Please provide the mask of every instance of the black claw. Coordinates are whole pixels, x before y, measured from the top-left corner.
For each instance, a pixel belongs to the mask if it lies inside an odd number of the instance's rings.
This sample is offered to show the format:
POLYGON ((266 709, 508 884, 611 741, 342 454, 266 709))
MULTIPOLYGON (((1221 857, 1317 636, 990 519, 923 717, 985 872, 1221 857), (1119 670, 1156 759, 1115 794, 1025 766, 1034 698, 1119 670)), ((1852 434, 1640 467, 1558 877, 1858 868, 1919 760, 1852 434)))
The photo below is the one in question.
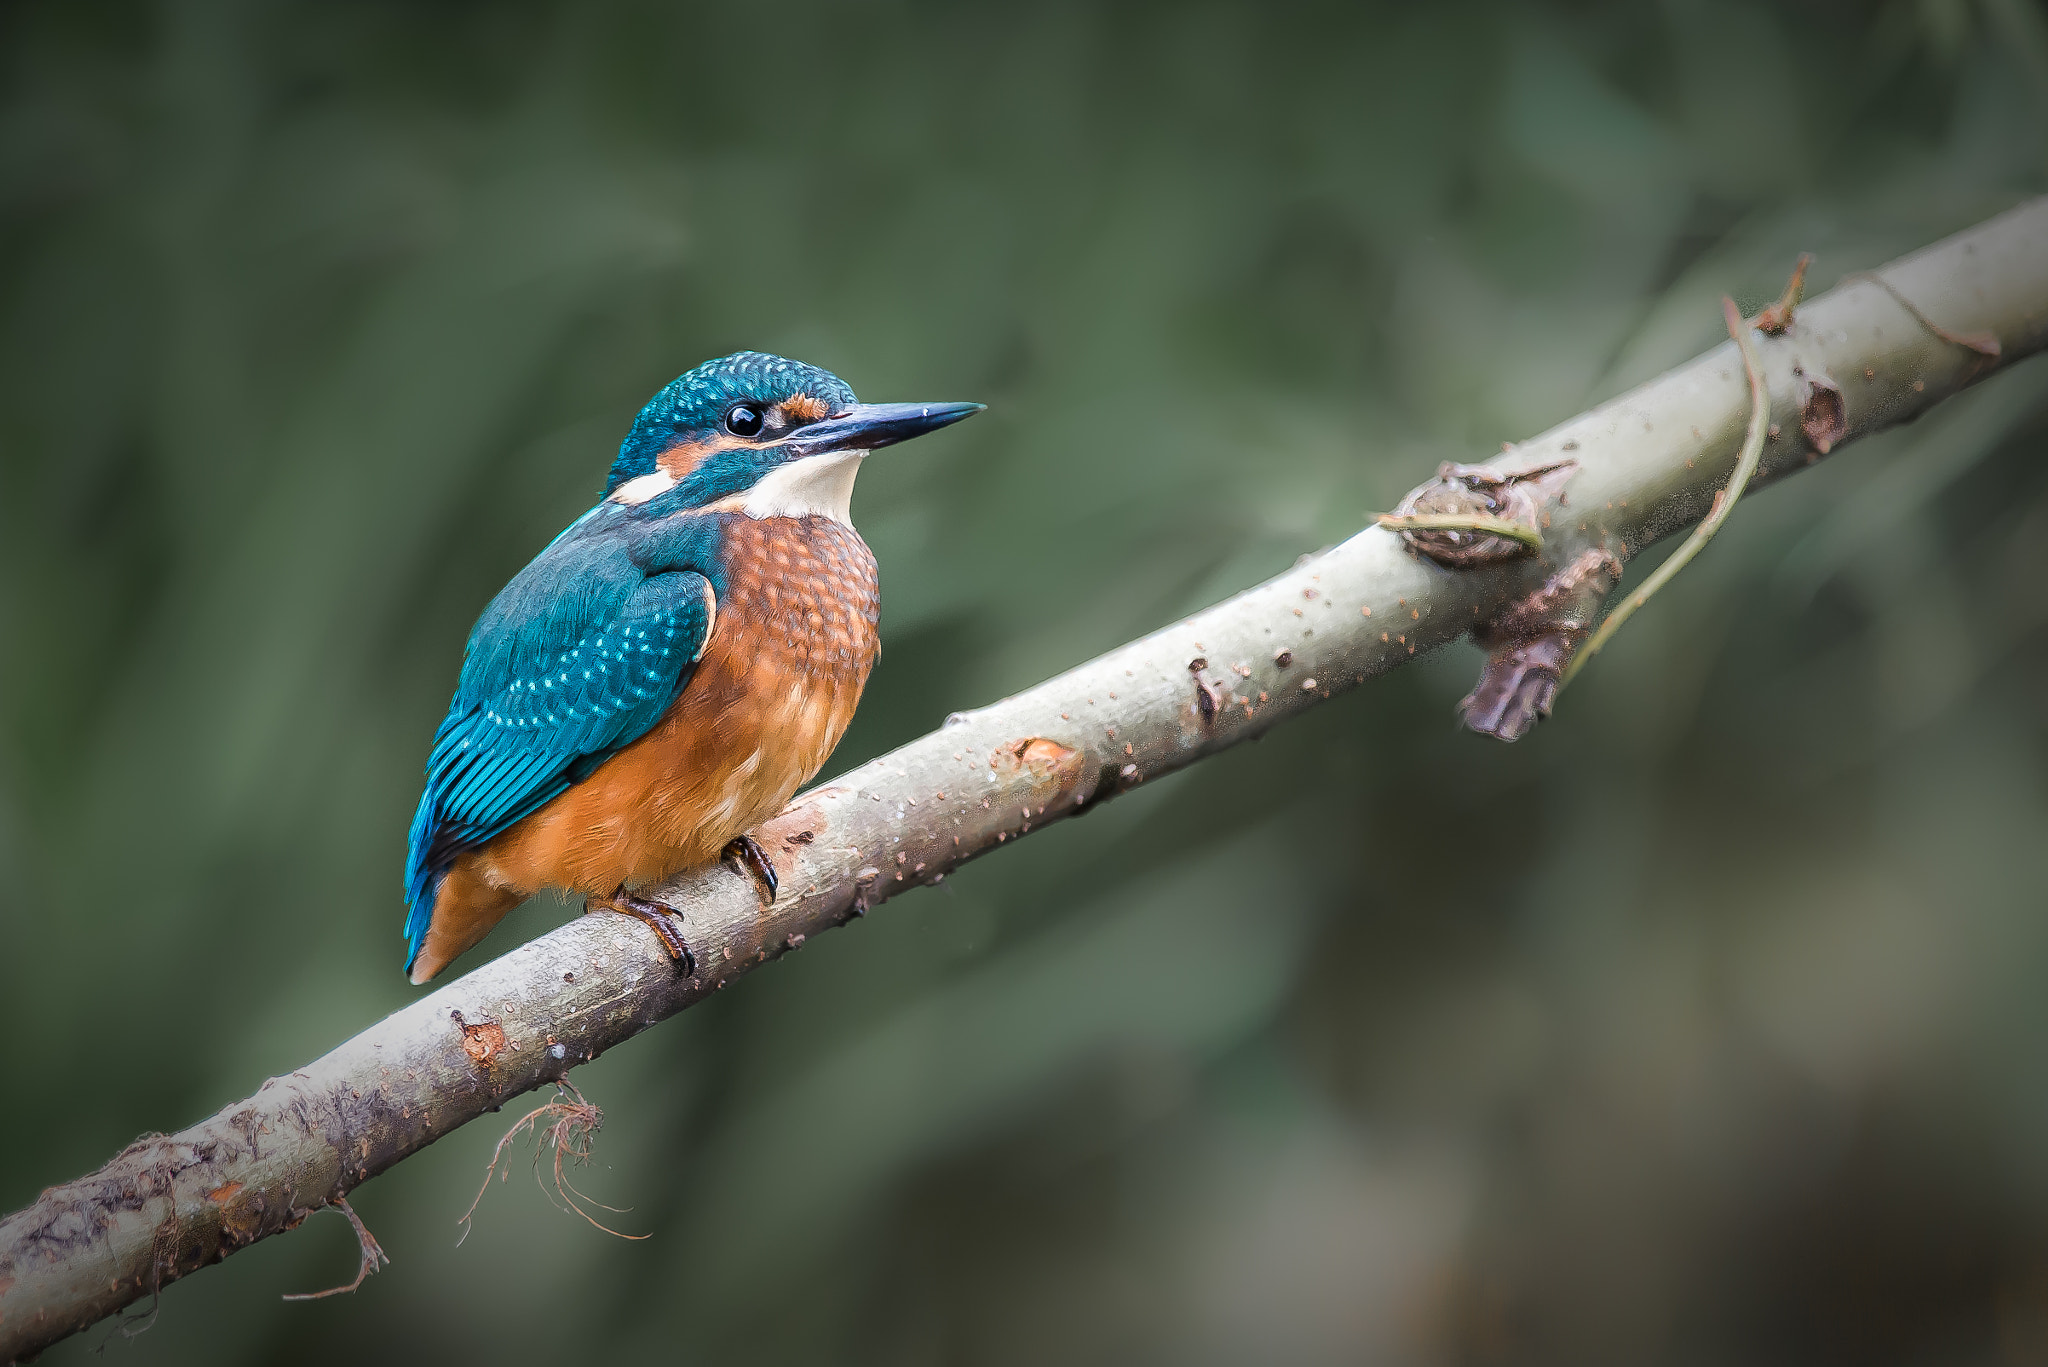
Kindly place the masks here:
POLYGON ((632 895, 623 884, 609 897, 588 899, 586 912, 603 909, 630 916, 650 926, 671 958, 679 964, 684 977, 694 976, 698 968, 694 955, 669 918, 680 913, 664 904, 632 895))
POLYGON ((736 863, 759 879, 767 893, 767 902, 772 905, 778 893, 779 879, 774 867, 758 843, 750 836, 742 835, 729 842, 720 855, 723 860, 736 863))

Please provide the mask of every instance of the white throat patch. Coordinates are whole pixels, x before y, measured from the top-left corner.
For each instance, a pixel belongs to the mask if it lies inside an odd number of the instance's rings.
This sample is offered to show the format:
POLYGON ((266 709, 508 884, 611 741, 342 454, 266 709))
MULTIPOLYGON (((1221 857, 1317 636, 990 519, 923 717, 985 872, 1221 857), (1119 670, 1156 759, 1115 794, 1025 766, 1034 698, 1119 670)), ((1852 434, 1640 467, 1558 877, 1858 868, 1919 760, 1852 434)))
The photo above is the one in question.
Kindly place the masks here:
POLYGON ((610 501, 629 506, 635 506, 645 503, 674 487, 678 481, 665 471, 657 470, 624 482, 610 496, 610 501))
POLYGON ((867 450, 846 450, 805 457, 773 469, 749 490, 735 499, 720 501, 753 518, 823 516, 850 527, 850 497, 855 480, 867 450))

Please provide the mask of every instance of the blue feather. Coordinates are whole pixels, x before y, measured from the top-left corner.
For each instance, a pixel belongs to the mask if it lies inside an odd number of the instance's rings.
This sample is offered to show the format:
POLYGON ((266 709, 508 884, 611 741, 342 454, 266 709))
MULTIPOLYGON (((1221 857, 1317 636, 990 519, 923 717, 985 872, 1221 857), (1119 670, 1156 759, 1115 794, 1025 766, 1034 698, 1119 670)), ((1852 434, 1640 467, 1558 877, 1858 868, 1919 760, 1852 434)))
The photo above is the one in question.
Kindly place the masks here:
POLYGON ((665 450, 713 435, 734 402, 775 403, 803 393, 835 413, 854 404, 853 391, 829 372, 780 357, 745 351, 702 364, 665 387, 643 408, 612 464, 604 501, 567 528, 492 601, 470 636, 458 688, 429 753, 425 789, 411 827, 406 875, 408 972, 425 938, 442 878, 460 855, 491 840, 556 797, 653 727, 686 686, 710 633, 718 596, 725 593, 716 520, 693 511, 750 487, 785 458, 774 446, 735 445, 689 470, 671 489, 633 506, 608 501, 624 483, 653 472, 665 450))
POLYGON ((719 588, 714 528, 702 517, 669 518, 649 524, 612 505, 601 505, 571 527, 507 585, 481 617, 469 640, 460 682, 429 754, 424 792, 411 827, 406 879, 408 971, 426 936, 441 878, 463 852, 482 845, 541 807, 652 728, 686 686, 711 630, 719 588))

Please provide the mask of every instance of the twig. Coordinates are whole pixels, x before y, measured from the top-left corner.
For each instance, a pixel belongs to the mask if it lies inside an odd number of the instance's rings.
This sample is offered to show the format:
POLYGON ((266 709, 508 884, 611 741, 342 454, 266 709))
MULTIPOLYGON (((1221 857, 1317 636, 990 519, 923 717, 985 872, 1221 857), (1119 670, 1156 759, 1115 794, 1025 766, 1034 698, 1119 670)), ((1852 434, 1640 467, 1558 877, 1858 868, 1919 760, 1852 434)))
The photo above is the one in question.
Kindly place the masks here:
POLYGON ((1723 309, 1726 325, 1742 356, 1750 390, 1751 412, 1747 433, 1729 484, 1714 495, 1710 511, 1675 552, 1670 555, 1637 590, 1611 612, 1565 670, 1558 684, 1561 692, 1631 616, 1691 561, 1715 534, 1757 470, 1767 434, 1769 411, 1768 391, 1749 331, 1732 299, 1724 296, 1723 309))
POLYGON ((346 1199, 337 1197, 330 1206, 346 1216, 353 1228, 359 1241, 359 1270, 353 1281, 347 1284, 312 1293, 291 1293, 281 1296, 284 1301, 315 1300, 356 1291, 371 1274, 390 1264, 390 1260, 364 1223, 346 1199))
POLYGON ((1779 299, 1759 313, 1751 322, 1758 330, 1771 335, 1783 334, 1792 324, 1795 311, 1803 296, 1806 272, 1815 259, 1811 252, 1801 252, 1785 288, 1779 299))
MULTIPOLYGON (((484 964, 195 1126, 134 1144, 96 1172, 46 1190, 32 1206, 0 1220, 0 1362, 28 1356, 168 1284, 284 1229, 454 1130, 566 1074, 819 933, 1027 834, 1263 733, 1492 619, 1543 587, 1546 574, 1592 547, 1631 553, 1685 527, 1705 504, 1738 444, 1722 348, 1517 446, 1534 462, 1576 461, 1570 515, 1546 529, 1544 553, 1450 574, 1405 552, 1401 539, 1371 528, 1257 587, 996 704, 950 717, 946 726, 807 793, 754 833, 783 871, 782 894, 764 908, 750 879, 720 867, 693 871, 653 891, 681 912, 699 970, 682 978, 652 932, 616 917, 579 917, 484 964), (1692 428, 1718 434, 1704 445, 1675 439, 1692 428)), ((1769 346, 1763 362, 1789 390, 1803 372, 1861 376, 1835 446, 1910 417, 2048 343, 2048 200, 2039 200, 1885 268, 1901 287, 1956 321, 2005 340, 1995 362, 1919 331, 1902 337, 1892 304, 1858 288, 1804 301, 1797 335, 1769 346)), ((1769 447, 1754 483, 1807 468, 1802 442, 1769 447)))
POLYGON ((1425 513, 1421 514, 1378 514, 1373 518, 1377 525, 1395 531, 1455 531, 1488 534, 1515 541, 1532 552, 1542 550, 1543 538, 1539 531, 1522 523, 1492 515, 1461 513, 1425 513))
POLYGON ((2002 346, 1996 334, 1987 331, 1963 333, 1950 330, 1936 323, 1878 271, 1866 271, 1850 274, 1844 281, 1868 280, 1880 286, 1925 328, 1936 337, 1989 358, 1996 359, 2001 356, 2002 346))

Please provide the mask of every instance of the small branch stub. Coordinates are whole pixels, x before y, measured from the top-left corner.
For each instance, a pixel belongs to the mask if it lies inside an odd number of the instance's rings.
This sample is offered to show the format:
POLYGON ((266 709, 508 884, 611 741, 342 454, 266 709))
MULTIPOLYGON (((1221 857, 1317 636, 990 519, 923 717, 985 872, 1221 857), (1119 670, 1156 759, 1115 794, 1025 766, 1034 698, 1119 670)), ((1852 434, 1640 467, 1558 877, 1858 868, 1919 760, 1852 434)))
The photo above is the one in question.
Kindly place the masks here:
POLYGON ((1791 327, 1797 307, 1803 297, 1806 275, 1815 258, 1811 252, 1801 252, 1781 297, 1751 320, 1752 326, 1767 334, 1779 335, 1791 327))
POLYGON ((1475 688, 1457 705, 1460 718, 1470 730, 1512 743, 1550 713, 1566 667, 1598 616, 1600 605, 1623 573, 1621 561, 1602 547, 1589 547, 1551 576, 1539 589, 1473 631, 1475 640, 1490 652, 1475 688))

